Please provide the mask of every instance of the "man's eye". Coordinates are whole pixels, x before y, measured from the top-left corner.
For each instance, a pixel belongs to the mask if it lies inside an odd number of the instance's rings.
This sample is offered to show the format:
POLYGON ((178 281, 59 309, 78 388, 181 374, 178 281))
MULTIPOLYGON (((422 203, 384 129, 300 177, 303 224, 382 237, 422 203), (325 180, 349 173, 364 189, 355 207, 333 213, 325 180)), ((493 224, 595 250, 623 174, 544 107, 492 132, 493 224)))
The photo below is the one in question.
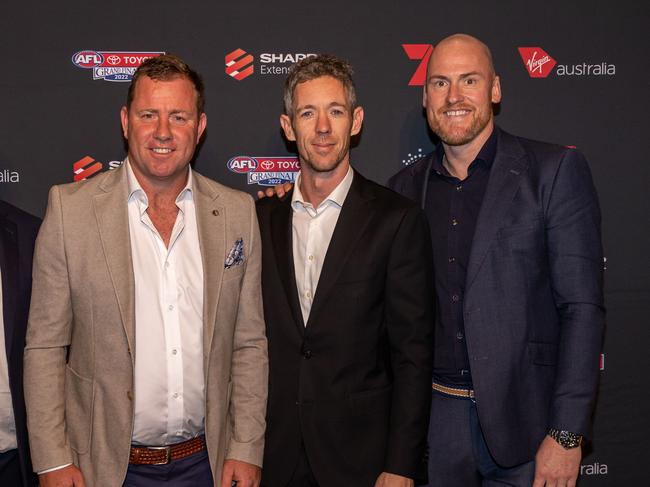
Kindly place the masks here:
POLYGON ((344 114, 344 111, 340 109, 332 109, 331 112, 332 115, 336 116, 340 116, 344 114))
POLYGON ((434 82, 434 86, 440 88, 444 87, 446 85, 445 81, 441 80, 438 80, 434 82))
POLYGON ((469 85, 473 85, 476 84, 476 80, 472 78, 468 78, 465 80, 465 84, 469 85))
POLYGON ((186 121, 186 119, 184 116, 178 115, 173 116, 173 118, 174 122, 182 123, 186 121))
POLYGON ((311 117, 313 112, 309 111, 304 111, 300 113, 300 117, 303 118, 307 118, 311 117))
POLYGON ((146 120, 151 119, 152 119, 154 115, 151 113, 142 113, 141 116, 141 118, 146 120))

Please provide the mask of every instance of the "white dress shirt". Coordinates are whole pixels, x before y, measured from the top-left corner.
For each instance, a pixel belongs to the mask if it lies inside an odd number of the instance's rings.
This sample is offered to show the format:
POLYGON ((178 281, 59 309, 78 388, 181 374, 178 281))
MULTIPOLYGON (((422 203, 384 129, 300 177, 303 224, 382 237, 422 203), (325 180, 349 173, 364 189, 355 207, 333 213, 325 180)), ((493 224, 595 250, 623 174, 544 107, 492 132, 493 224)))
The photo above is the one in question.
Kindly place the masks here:
POLYGON ((307 323, 328 247, 339 217, 341 209, 351 186, 354 174, 353 170, 349 168, 347 174, 332 192, 315 209, 311 203, 305 202, 300 190, 301 174, 299 174, 293 191, 291 204, 293 212, 292 224, 293 250, 293 257, 296 282, 304 325, 307 323))
POLYGON ((192 174, 190 170, 186 185, 175 201, 179 209, 170 240, 167 248, 147 213, 148 201, 127 160, 128 182, 129 186, 128 213, 135 288, 135 362, 134 385, 135 416, 132 443, 144 445, 162 445, 176 443, 204 433, 205 400, 203 359, 203 272, 192 186, 192 174))
POLYGON ((2 288, 1 281, 2 275, 0 270, 0 453, 2 453, 17 448, 16 428, 15 423, 11 392, 9 385, 9 377, 4 328, 4 314, 2 288))

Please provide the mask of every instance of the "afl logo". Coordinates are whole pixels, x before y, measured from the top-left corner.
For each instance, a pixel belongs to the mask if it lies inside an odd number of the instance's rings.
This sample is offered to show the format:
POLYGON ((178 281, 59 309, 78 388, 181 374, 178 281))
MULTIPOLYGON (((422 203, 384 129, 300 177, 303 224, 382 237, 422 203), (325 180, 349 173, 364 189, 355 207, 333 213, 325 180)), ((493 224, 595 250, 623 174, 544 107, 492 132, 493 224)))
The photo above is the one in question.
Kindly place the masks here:
POLYGON ((87 50, 76 52, 72 57, 72 61, 74 65, 80 68, 84 68, 88 69, 93 68, 99 66, 103 63, 104 59, 101 53, 95 51, 87 50))
POLYGON ((228 169, 233 172, 238 173, 247 173, 253 171, 257 168, 257 162, 254 158, 245 156, 238 156, 229 160, 227 164, 228 169))

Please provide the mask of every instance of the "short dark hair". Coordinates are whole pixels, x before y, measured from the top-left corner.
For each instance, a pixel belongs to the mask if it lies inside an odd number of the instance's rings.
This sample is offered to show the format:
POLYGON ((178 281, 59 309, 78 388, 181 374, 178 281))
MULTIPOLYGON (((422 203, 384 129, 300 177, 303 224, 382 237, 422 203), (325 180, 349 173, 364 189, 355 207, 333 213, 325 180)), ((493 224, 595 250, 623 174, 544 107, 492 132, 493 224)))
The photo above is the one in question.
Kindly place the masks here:
POLYGON ((353 111, 357 107, 356 90, 352 76, 354 71, 350 63, 333 55, 325 54, 321 54, 316 56, 308 56, 292 66, 284 86, 284 113, 290 117, 293 117, 293 97, 296 86, 301 83, 325 76, 329 76, 338 80, 342 83, 345 89, 350 107, 353 111))
POLYGON ((136 86, 138 81, 141 77, 145 76, 158 81, 169 81, 178 77, 184 78, 190 81, 193 85, 195 89, 197 97, 197 116, 200 116, 204 111, 205 98, 204 95, 204 84, 199 73, 194 70, 179 57, 172 54, 166 54, 154 57, 146 60, 138 67, 133 76, 133 78, 128 90, 126 104, 128 110, 133 100, 136 86))

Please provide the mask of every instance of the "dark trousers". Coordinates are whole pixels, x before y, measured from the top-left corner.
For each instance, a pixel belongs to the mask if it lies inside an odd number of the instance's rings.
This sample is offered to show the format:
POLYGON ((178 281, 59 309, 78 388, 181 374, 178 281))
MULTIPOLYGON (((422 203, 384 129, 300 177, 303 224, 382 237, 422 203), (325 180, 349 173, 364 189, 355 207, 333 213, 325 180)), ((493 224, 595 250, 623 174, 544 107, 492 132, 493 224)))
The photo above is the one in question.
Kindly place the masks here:
POLYGON ((166 487, 213 487, 213 480, 208 457, 207 450, 202 451, 181 459, 173 461, 166 465, 129 465, 123 487, 156 487, 162 485, 166 487))
POLYGON ((13 449, 6 452, 0 453, 0 486, 4 486, 21 487, 23 484, 19 461, 18 450, 13 449))
POLYGON ((428 438, 429 444, 429 462, 428 467, 429 487, 500 487, 504 486, 519 487, 530 487, 533 481, 535 465, 534 460, 508 469, 497 465, 489 452, 479 422, 475 402, 469 399, 451 397, 432 390, 431 414, 428 438))

